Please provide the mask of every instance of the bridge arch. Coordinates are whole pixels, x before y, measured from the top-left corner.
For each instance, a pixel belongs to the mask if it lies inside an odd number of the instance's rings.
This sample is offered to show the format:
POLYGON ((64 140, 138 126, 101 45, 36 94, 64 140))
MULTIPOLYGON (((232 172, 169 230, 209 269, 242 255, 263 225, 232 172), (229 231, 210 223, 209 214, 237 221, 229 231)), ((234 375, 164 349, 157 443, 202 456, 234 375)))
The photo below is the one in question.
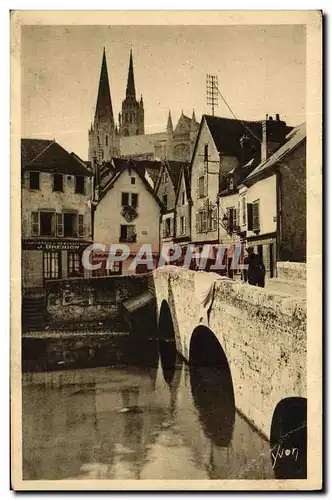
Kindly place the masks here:
POLYGON ((235 421, 235 403, 233 381, 228 361, 224 351, 220 343, 214 333, 207 326, 197 326, 193 332, 190 342, 189 359, 190 379, 192 396, 203 428, 206 435, 216 445, 222 447, 227 447, 230 443, 232 438, 235 421))
POLYGON ((273 414, 270 431, 271 460, 276 479, 305 479, 307 476, 307 399, 302 397, 288 397, 281 400, 276 406, 273 414))

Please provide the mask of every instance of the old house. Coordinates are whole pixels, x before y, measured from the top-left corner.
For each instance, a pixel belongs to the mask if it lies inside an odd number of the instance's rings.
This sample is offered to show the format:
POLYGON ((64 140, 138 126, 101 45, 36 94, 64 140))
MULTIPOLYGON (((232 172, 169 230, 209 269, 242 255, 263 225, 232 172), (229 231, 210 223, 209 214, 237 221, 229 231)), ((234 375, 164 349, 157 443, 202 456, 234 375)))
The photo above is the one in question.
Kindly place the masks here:
POLYGON ((160 169, 160 164, 156 162, 137 161, 119 158, 113 158, 111 166, 101 165, 101 173, 97 178, 93 203, 94 237, 94 242, 108 246, 114 244, 123 244, 129 247, 130 255, 122 262, 115 263, 113 269, 106 270, 105 263, 108 255, 107 250, 101 257, 103 264, 102 268, 93 274, 97 275, 120 274, 133 274, 148 271, 147 267, 143 265, 130 269, 133 259, 143 244, 150 245, 154 261, 159 258, 160 248, 160 223, 162 208, 162 204, 156 195, 153 185, 153 180, 160 169), (155 164, 153 169, 151 163, 155 164))
POLYGON ((192 206, 190 180, 190 165, 186 165, 182 167, 176 192, 175 205, 175 223, 174 242, 181 246, 186 247, 191 238, 191 210, 192 206))
POLYGON ((155 187, 155 191, 164 208, 164 212, 162 218, 161 238, 163 243, 172 242, 175 234, 175 216, 174 214, 177 190, 182 167, 187 165, 186 163, 182 162, 164 160, 162 164, 158 178, 155 187))
POLYGON ((83 161, 73 153, 69 153, 56 142, 51 140, 27 139, 21 139, 22 212, 22 277, 23 295, 27 294, 31 295, 42 292, 46 280, 84 276, 84 271, 81 260, 83 250, 91 243, 91 182, 92 174, 83 161))
POLYGON ((276 262, 284 260, 306 262, 306 127, 305 123, 296 127, 285 136, 283 131, 280 136, 280 147, 269 151, 269 143, 271 122, 267 121, 265 125, 267 130, 263 132, 262 151, 262 161, 244 181, 243 186, 240 193, 243 199, 242 203, 247 212, 243 227, 246 231, 246 240, 248 245, 254 246, 256 250, 262 257, 269 276, 274 277, 276 273, 276 262))

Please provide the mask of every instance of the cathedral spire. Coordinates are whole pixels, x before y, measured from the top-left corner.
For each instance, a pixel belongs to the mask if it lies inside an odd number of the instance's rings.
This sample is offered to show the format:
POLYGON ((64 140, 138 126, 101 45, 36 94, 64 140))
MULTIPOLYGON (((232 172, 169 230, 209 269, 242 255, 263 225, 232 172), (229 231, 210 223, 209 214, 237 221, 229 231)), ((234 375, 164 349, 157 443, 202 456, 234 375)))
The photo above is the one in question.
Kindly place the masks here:
POLYGON ((167 131, 172 132, 173 132, 173 127, 171 115, 171 111, 169 109, 169 114, 167 124, 167 131))
POLYGON ((134 77, 133 63, 132 52, 132 48, 130 51, 130 57, 128 75, 127 85, 126 92, 126 98, 129 97, 134 97, 136 100, 136 95, 134 77))
POLYGON ((114 119, 110 91, 108 75, 106 59, 105 47, 104 46, 100 77, 99 84, 97 101, 94 122, 95 126, 98 123, 108 121, 111 123, 112 127, 114 127, 114 119))

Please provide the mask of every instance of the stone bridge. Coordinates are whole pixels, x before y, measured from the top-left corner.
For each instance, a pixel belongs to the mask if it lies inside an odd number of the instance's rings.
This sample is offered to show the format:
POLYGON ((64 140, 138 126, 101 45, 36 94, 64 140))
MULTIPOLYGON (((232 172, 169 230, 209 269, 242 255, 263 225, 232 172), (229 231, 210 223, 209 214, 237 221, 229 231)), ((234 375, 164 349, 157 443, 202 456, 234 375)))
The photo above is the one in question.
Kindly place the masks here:
POLYGON ((165 266, 154 270, 152 284, 156 298, 159 338, 169 340, 174 337, 177 350, 190 365, 214 365, 222 362, 230 380, 232 396, 236 409, 245 417, 267 438, 277 443, 282 435, 287 435, 303 425, 303 421, 306 417, 306 304, 305 299, 295 298, 247 285, 203 271, 196 272, 173 266, 165 266))

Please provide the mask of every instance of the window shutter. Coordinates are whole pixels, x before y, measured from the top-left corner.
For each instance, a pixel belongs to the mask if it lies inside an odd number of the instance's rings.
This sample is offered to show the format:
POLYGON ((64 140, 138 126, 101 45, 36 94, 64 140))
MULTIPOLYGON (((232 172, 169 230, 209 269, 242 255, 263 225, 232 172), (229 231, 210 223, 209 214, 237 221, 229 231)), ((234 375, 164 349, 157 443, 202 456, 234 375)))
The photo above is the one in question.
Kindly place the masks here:
POLYGON ((40 231, 39 230, 39 212, 32 212, 31 215, 31 232, 32 236, 38 236, 40 231))
POLYGON ((186 218, 187 217, 183 216, 183 234, 186 234, 186 218))
POLYGON ((199 188, 199 177, 197 177, 196 182, 196 198, 198 199, 200 197, 199 188))
POLYGON ((62 213, 60 214, 56 214, 56 232, 57 236, 63 236, 63 215, 62 213))
POLYGON ((247 228, 249 231, 253 230, 253 204, 251 203, 247 203, 247 228))
POLYGON ((79 237, 83 237, 84 235, 84 216, 81 214, 79 214, 78 217, 78 235, 79 237))
POLYGON ((208 194, 208 175, 205 175, 204 178, 204 196, 207 196, 208 194))
POLYGON ((171 237, 173 236, 174 224, 174 218, 170 218, 170 232, 169 236, 171 237))
POLYGON ((259 210, 259 202, 255 202, 252 206, 252 222, 253 230, 258 230, 260 229, 259 210))
POLYGON ((239 201, 237 205, 237 209, 236 216, 237 214, 236 221, 236 226, 239 227, 240 227, 240 203, 239 201))
POLYGON ((218 222, 217 219, 217 208, 214 208, 212 214, 213 214, 212 223, 212 227, 214 231, 215 229, 216 231, 218 222))
POLYGON ((162 223, 163 229, 163 236, 165 239, 166 235, 166 223, 164 219, 162 223))

